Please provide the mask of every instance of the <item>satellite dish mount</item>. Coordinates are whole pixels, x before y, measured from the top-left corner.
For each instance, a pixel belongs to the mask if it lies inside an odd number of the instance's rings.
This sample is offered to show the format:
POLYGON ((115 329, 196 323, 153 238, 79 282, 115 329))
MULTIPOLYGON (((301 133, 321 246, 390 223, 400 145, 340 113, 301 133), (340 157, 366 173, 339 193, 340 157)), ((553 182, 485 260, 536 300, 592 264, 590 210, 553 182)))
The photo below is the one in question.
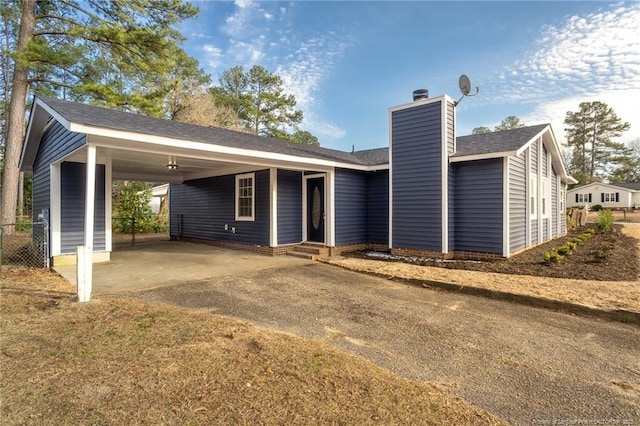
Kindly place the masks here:
POLYGON ((457 106, 461 101, 464 97, 469 97, 476 96, 479 92, 479 86, 475 86, 476 92, 470 95, 471 88, 471 84, 470 80, 468 76, 463 74, 459 79, 459 88, 463 96, 457 101, 456 101, 454 105, 457 106))

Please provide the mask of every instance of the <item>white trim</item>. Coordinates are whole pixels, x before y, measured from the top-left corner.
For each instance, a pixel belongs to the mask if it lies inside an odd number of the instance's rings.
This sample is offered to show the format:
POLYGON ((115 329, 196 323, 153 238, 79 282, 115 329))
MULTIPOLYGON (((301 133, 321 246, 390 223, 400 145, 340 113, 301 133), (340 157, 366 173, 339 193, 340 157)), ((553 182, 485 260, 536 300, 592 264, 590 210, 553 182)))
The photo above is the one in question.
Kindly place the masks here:
POLYGON ((303 238, 303 242, 308 242, 308 235, 307 228, 308 224, 307 219, 307 214, 308 210, 307 205, 307 179, 322 178, 324 183, 324 207, 325 211, 323 212, 324 218, 324 244, 329 245, 334 242, 332 236, 330 242, 328 234, 333 235, 335 234, 335 229, 333 223, 333 219, 335 216, 335 209, 333 204, 330 206, 328 202, 327 180, 330 179, 329 186, 333 192, 335 188, 335 181, 333 173, 316 173, 312 174, 302 175, 302 213, 303 215, 302 220, 303 230, 302 234, 303 238))
POLYGON ((255 173, 247 173, 245 174, 235 175, 235 221, 255 221, 255 206, 256 188, 256 184, 255 173), (239 184, 241 179, 251 179, 252 184, 251 201, 251 216, 239 216, 239 184))
POLYGON ((525 177, 526 181, 525 188, 526 197, 525 210, 525 247, 531 246, 531 222, 532 224, 531 215, 530 197, 531 189, 531 149, 527 149, 525 152, 525 177))
MULTIPOLYGON (((199 142, 162 136, 151 135, 142 133, 110 129, 71 122, 69 130, 75 132, 96 136, 101 136, 112 140, 117 139, 170 148, 177 148, 186 150, 235 156, 246 158, 246 157, 267 160, 281 161, 286 163, 290 163, 330 167, 340 167, 358 170, 370 170, 370 167, 356 164, 306 157, 250 149, 231 147, 209 143, 199 142)), ((121 142, 111 143, 105 140, 99 141, 91 141, 97 145, 118 148, 121 142)), ((263 161, 262 164, 269 166, 268 162, 263 161)))
POLYGON ((84 238, 84 246, 78 247, 78 256, 77 263, 78 267, 77 280, 77 292, 79 302, 87 302, 91 300, 92 286, 93 263, 94 227, 95 197, 96 169, 96 154, 97 148, 92 145, 87 145, 86 178, 85 199, 84 238))
POLYGON ((530 172, 529 176, 529 186, 530 188, 528 200, 529 206, 529 216, 532 221, 538 219, 538 211, 539 207, 538 203, 539 195, 539 181, 537 173, 530 172), (532 204, 531 200, 533 197, 533 204, 532 204), (533 210, 531 207, 533 206, 533 210))
POLYGON ((541 215, 542 219, 548 219, 550 215, 549 214, 549 196, 550 191, 546 190, 549 184, 549 178, 542 176, 541 179, 541 194, 540 192, 541 215))
POLYGON ((435 97, 431 97, 414 101, 407 103, 388 108, 389 113, 397 111, 411 108, 440 101, 447 102, 456 103, 450 96, 446 95, 440 95, 435 97))
POLYGON ((549 240, 553 239, 553 225, 552 227, 553 216, 552 212, 553 208, 552 192, 551 188, 552 178, 554 174, 553 166, 551 160, 551 153, 547 148, 547 181, 545 190, 547 199, 547 234, 549 240))
POLYGON ((517 155, 517 151, 513 150, 507 151, 484 153, 480 154, 467 155, 453 156, 449 159, 452 163, 457 162, 478 160, 487 159, 491 159, 517 155))
POLYGON ((334 198, 335 190, 335 170, 327 173, 328 181, 325 178, 325 208, 329 214, 326 215, 325 226, 325 244, 330 247, 335 247, 335 196, 334 198))
POLYGON ((441 253, 448 253, 448 172, 449 165, 448 158, 447 117, 447 105, 445 99, 441 104, 441 253))
POLYGON ((389 249, 393 248, 393 186, 392 184, 393 180, 392 151, 393 153, 392 127, 392 123, 393 111, 389 111, 388 116, 388 136, 389 140, 388 147, 389 173, 388 176, 388 204, 389 202, 388 211, 389 211, 388 216, 389 223, 388 224, 388 245, 389 249))
POLYGON ((50 217, 51 253, 51 257, 57 256, 61 254, 61 161, 50 164, 50 217))
POLYGON ((110 157, 108 157, 105 162, 105 201, 104 199, 105 205, 105 251, 110 252, 112 251, 112 188, 113 184, 112 173, 112 161, 110 157))
POLYGON ((550 126, 548 124, 544 129, 534 136, 527 142, 517 150, 517 155, 521 154, 522 152, 528 148, 535 142, 537 142, 538 138, 542 138, 543 134, 549 130, 550 130, 550 126))
POLYGON ((278 247, 278 196, 277 191, 278 187, 277 172, 277 168, 270 168, 270 237, 270 247, 278 247))
POLYGON ((509 257, 510 253, 510 218, 509 216, 510 212, 509 205, 510 195, 509 191, 510 187, 509 174, 509 157, 505 157, 503 160, 503 257, 509 257))
POLYGON ((540 137, 539 142, 537 142, 538 149, 537 152, 538 156, 537 169, 538 189, 536 202, 537 204, 538 233, 538 238, 537 243, 545 242, 543 231, 543 221, 541 209, 542 205, 542 198, 540 192, 542 188, 542 169, 543 155, 542 137, 540 137))

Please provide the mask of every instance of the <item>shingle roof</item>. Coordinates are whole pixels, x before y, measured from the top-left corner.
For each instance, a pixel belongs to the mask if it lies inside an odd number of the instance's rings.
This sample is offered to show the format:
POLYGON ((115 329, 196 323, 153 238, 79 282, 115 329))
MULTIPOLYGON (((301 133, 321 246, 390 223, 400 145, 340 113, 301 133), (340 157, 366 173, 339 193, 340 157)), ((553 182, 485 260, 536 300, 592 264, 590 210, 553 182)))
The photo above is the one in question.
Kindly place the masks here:
POLYGON ((61 100, 49 97, 39 96, 45 103, 68 121, 80 124, 122 131, 128 131, 145 134, 237 148, 255 150, 309 158, 321 159, 360 165, 376 165, 366 163, 367 155, 361 156, 342 151, 302 144, 214 127, 207 127, 194 125, 129 113, 80 103, 61 100))
POLYGON ((497 152, 504 152, 515 151, 531 140, 535 136, 548 126, 546 123, 540 125, 530 126, 521 128, 460 137, 456 138, 457 146, 456 153, 451 157, 456 157, 472 155, 485 154, 497 152))
POLYGON ((389 160, 389 151, 387 147, 383 148, 380 148, 358 151, 351 153, 355 156, 368 165, 379 165, 388 164, 389 160))
MULTIPOLYGON (((389 164, 389 151, 387 147, 360 151, 352 153, 320 147, 295 143, 221 128, 200 126, 140 115, 48 97, 40 96, 38 97, 64 118, 70 122, 115 130, 132 132, 230 147, 268 152, 368 166, 389 164)), ((515 151, 528 142, 548 125, 544 124, 510 130, 458 137, 457 142, 457 151, 452 157, 515 151)))
POLYGON ((629 183, 620 183, 610 184, 610 185, 622 187, 627 189, 636 191, 640 191, 640 182, 631 182, 629 183))

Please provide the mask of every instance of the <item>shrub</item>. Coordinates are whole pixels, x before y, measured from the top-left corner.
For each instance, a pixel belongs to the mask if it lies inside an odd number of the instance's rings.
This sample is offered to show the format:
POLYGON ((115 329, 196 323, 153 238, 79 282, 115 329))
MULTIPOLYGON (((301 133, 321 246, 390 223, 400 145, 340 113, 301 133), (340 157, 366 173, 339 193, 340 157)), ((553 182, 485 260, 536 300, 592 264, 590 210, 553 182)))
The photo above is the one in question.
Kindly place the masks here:
POLYGON ((591 210, 596 211, 601 211, 603 209, 602 205, 598 204, 591 206, 591 210))
POLYGON ((598 214, 596 225, 600 232, 605 232, 609 230, 613 226, 614 218, 612 212, 609 210, 601 210, 598 214))
POLYGON ((588 239, 589 238, 595 234, 595 230, 592 228, 587 228, 583 233, 583 235, 588 235, 588 239))
POLYGON ((558 251, 554 250, 553 251, 545 253, 543 257, 544 262, 548 264, 555 263, 559 263, 563 258, 563 257, 558 251))
POLYGON ((557 253, 563 256, 567 255, 571 255, 572 253, 571 247, 567 244, 569 243, 566 243, 557 249, 557 253))

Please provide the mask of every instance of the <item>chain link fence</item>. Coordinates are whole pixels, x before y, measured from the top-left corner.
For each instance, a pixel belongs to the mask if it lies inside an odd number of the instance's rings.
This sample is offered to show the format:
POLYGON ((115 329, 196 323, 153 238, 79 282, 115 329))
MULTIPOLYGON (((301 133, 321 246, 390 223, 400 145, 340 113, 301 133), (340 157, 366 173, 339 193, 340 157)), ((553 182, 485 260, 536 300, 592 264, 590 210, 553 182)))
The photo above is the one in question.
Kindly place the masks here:
POLYGON ((3 267, 10 266, 21 266, 43 268, 49 268, 49 227, 47 221, 40 222, 22 223, 15 225, 0 225, 0 274, 3 267))

